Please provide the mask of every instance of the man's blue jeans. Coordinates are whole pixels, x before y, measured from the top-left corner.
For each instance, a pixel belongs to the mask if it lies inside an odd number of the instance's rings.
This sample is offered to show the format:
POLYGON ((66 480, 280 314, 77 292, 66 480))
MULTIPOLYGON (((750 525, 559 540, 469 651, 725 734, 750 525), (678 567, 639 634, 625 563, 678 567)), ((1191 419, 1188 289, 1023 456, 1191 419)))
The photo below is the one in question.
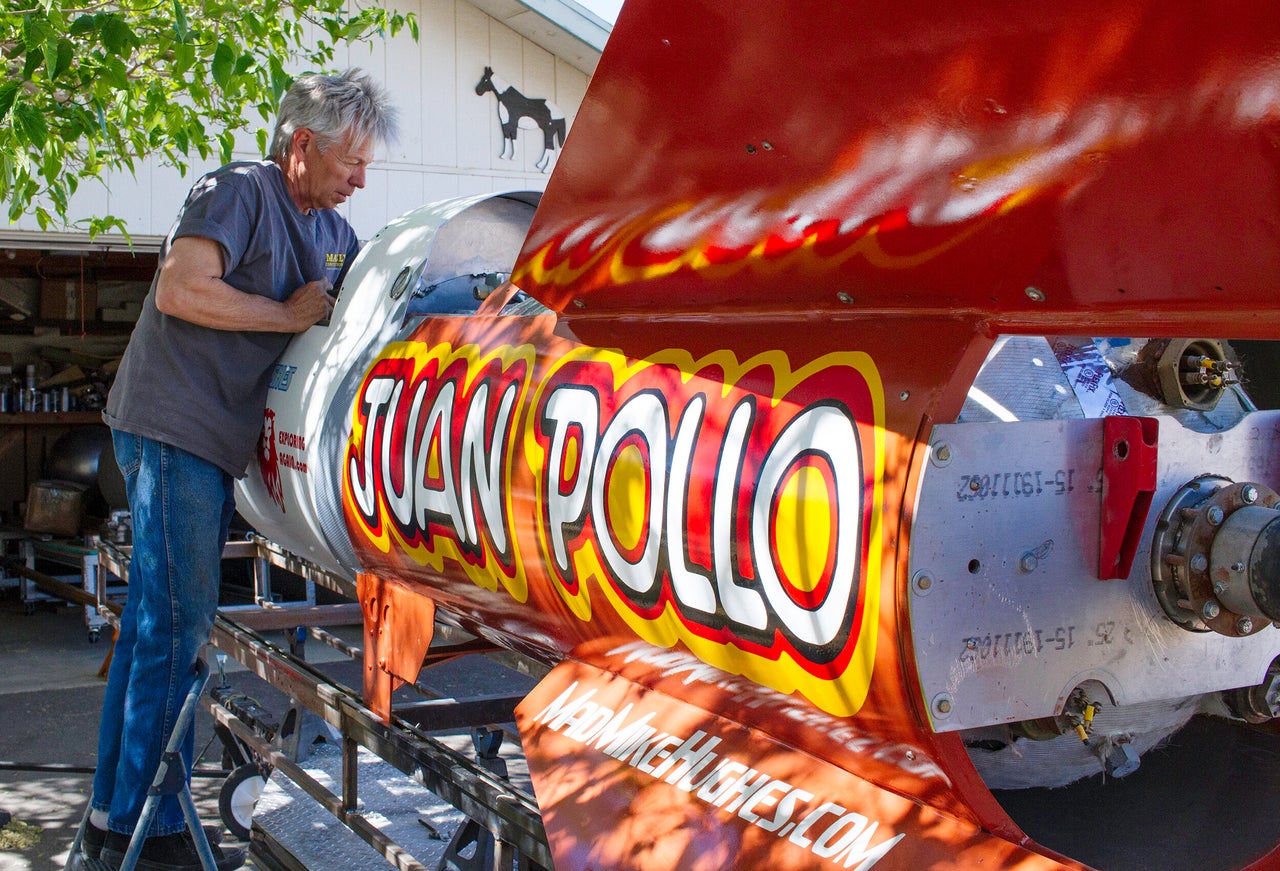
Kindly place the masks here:
MULTIPOLYGON (((186 695, 194 681, 196 656, 209 638, 218 601, 222 549, 234 509, 233 478, 214 464, 164 443, 113 430, 114 452, 124 478, 133 526, 133 543, 126 603, 109 673, 101 720, 92 808, 108 812, 108 829, 129 835, 135 828, 164 747, 186 695)), ((187 828, 180 805, 175 796, 164 797, 147 836, 173 834, 187 828)), ((194 737, 189 731, 182 749, 188 772, 192 769, 194 737)))

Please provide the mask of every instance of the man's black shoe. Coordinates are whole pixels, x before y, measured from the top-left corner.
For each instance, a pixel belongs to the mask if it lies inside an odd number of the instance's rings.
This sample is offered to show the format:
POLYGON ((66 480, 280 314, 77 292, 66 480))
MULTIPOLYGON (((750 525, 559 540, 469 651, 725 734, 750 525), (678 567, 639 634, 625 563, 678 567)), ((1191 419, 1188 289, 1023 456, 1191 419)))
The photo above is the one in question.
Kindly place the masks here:
MULTIPOLYGON (((82 836, 81 847, 82 853, 87 857, 94 860, 99 859, 108 834, 107 830, 99 828, 89 821, 82 836)), ((206 836, 212 845, 218 845, 222 839, 222 828, 211 825, 207 825, 203 827, 206 836)), ((128 845, 128 836, 121 836, 125 838, 121 856, 128 845)))
MULTIPOLYGON (((145 841, 136 864, 137 871, 201 871, 201 862, 189 832, 185 831, 169 835, 148 837, 145 841)), ((131 836, 109 831, 101 851, 101 859, 114 868, 118 870, 128 850, 131 836)), ((223 849, 216 844, 210 843, 217 871, 234 871, 245 863, 245 851, 239 848, 223 849)))
POLYGON ((98 860, 107 836, 107 830, 101 829, 89 822, 85 828, 81 843, 81 851, 87 857, 94 860, 98 860))

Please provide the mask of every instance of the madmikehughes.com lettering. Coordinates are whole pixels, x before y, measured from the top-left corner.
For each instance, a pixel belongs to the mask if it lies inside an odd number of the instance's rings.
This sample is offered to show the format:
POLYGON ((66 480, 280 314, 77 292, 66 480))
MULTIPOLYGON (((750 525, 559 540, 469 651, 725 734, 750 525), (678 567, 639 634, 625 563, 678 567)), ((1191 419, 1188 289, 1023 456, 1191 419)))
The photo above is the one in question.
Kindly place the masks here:
POLYGON ((643 713, 630 702, 617 711, 593 701, 596 688, 581 689, 576 680, 535 716, 532 722, 594 749, 685 792, 840 867, 868 871, 906 835, 901 833, 876 845, 871 844, 880 824, 868 817, 718 751, 721 739, 700 729, 687 736, 663 731, 655 722, 657 711, 643 713))

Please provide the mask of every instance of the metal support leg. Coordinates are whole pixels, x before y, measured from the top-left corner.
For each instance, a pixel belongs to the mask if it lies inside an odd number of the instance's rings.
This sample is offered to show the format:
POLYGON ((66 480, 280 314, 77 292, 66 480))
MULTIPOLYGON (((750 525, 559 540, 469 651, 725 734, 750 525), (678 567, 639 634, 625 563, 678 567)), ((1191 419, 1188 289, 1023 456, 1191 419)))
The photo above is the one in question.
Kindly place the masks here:
MULTIPOLYGON (((511 871, 513 865, 520 871, 534 871, 542 867, 520 853, 512 843, 495 838, 492 832, 474 819, 468 819, 455 833, 439 865, 440 871, 511 871)), ((473 729, 472 736, 478 762, 494 774, 506 779, 508 775, 507 763, 499 754, 504 736, 501 730, 481 726, 473 729)))
POLYGON ((359 745, 354 739, 344 736, 342 740, 342 810, 346 813, 354 812, 358 807, 359 802, 358 787, 358 755, 359 745))
POLYGON ((272 590, 270 562, 264 557, 258 556, 253 559, 254 596, 255 604, 262 606, 269 606, 274 603, 274 595, 272 590))

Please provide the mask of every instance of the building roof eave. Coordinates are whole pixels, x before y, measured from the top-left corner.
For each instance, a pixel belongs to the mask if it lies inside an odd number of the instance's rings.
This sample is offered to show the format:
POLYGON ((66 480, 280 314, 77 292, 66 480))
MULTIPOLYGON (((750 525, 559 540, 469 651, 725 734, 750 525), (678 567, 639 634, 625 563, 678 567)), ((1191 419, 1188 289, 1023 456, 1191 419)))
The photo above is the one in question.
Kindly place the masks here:
POLYGON ((593 73, 612 28, 610 24, 572 0, 469 0, 474 6, 587 75, 593 73))

